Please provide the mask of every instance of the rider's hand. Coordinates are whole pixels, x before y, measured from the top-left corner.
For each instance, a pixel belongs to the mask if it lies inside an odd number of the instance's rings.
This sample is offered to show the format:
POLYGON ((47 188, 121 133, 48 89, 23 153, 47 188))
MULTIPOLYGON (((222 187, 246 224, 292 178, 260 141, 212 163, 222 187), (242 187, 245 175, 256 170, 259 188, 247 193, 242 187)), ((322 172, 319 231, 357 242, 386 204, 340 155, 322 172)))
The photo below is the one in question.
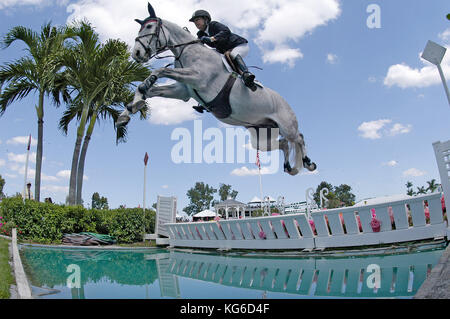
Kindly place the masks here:
POLYGON ((206 36, 202 36, 200 39, 201 42, 205 44, 211 44, 212 42, 211 38, 206 36))

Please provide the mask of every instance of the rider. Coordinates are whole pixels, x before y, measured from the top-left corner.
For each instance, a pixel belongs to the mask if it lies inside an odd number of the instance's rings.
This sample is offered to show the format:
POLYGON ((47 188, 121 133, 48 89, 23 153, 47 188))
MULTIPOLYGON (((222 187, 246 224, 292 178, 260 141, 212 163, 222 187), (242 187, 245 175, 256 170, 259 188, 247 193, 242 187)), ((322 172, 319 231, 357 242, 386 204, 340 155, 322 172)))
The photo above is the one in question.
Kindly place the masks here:
POLYGON ((254 91, 256 87, 254 83, 255 76, 251 73, 249 71, 243 59, 249 52, 249 48, 248 41, 244 38, 231 32, 227 26, 216 21, 211 21, 211 16, 206 10, 198 10, 193 13, 192 18, 188 21, 194 22, 199 31, 197 35, 201 42, 209 46, 214 48, 219 52, 223 54, 227 51, 231 51, 230 56, 242 73, 242 75, 245 85, 254 91))

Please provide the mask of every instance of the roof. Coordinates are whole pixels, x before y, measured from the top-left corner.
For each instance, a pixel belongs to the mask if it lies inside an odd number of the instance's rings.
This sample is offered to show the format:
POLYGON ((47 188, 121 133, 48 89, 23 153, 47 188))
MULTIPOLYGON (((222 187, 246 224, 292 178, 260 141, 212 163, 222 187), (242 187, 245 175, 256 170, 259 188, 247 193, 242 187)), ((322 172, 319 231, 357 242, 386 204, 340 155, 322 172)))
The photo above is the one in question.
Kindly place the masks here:
MULTIPOLYGON (((259 203, 261 202, 261 199, 259 197, 255 196, 256 197, 253 197, 251 201, 248 202, 248 204, 259 203)), ((272 202, 276 202, 276 201, 273 197, 269 196, 267 197, 269 197, 269 201, 272 202)))
POLYGON ((235 206, 247 206, 247 204, 240 202, 234 199, 228 199, 226 200, 216 204, 214 207, 217 208, 217 207, 221 207, 230 206, 228 207, 235 206))
POLYGON ((192 216, 195 217, 215 217, 216 215, 216 213, 210 210, 206 210, 202 211, 192 216))
POLYGON ((251 204, 249 203, 260 203, 261 201, 261 199, 256 196, 255 196, 247 203, 251 204))
POLYGON ((389 202, 401 200, 405 200, 413 197, 408 195, 402 194, 396 194, 398 195, 385 196, 365 199, 358 202, 353 207, 357 207, 369 205, 374 205, 389 202))

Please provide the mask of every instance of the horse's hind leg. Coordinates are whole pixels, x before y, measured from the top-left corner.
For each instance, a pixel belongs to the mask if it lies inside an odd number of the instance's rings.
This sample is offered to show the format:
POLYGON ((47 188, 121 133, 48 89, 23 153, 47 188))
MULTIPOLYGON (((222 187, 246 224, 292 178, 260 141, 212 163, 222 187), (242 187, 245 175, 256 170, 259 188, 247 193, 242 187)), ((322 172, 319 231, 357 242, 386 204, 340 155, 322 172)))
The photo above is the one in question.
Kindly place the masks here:
POLYGON ((299 133, 298 134, 297 142, 302 151, 303 156, 302 158, 303 166, 310 171, 313 171, 317 169, 317 165, 313 162, 311 162, 311 160, 306 154, 306 148, 303 134, 299 133))

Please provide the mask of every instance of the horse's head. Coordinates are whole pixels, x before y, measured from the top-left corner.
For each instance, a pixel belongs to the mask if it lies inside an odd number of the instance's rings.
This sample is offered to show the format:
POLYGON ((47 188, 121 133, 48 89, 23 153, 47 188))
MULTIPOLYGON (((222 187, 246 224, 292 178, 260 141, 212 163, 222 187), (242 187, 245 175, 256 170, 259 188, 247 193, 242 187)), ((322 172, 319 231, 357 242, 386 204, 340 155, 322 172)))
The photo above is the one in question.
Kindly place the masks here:
POLYGON ((135 40, 135 44, 132 55, 133 59, 140 63, 147 62, 151 57, 164 50, 164 49, 167 44, 167 39, 165 39, 161 31, 162 25, 161 19, 157 17, 154 10, 152 6, 148 2, 148 11, 150 16, 144 20, 135 19, 136 22, 140 24, 141 27, 138 36, 135 40), (164 45, 162 44, 164 41, 164 45))

